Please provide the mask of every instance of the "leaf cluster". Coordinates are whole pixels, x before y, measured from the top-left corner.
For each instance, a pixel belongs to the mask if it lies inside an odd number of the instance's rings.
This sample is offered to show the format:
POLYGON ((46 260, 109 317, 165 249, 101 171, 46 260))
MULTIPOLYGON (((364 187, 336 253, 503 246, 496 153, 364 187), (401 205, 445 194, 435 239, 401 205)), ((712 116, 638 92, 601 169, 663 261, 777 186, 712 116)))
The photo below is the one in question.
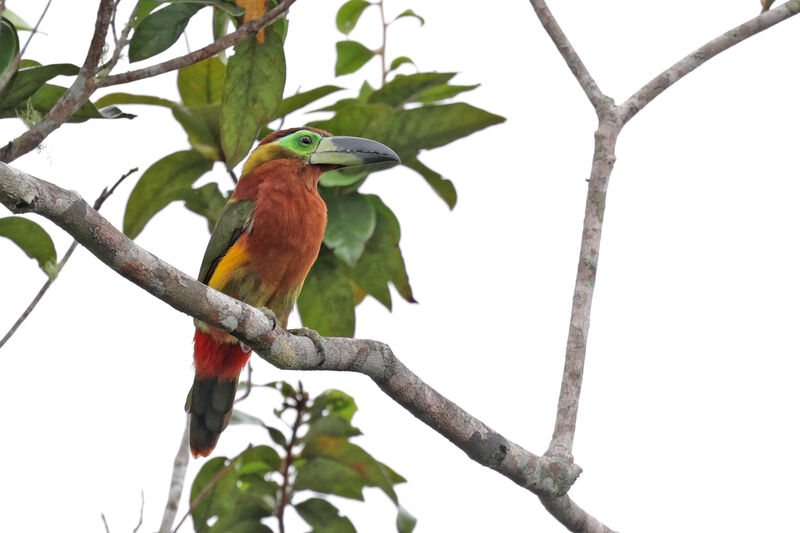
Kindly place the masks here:
POLYGON ((399 505, 394 486, 406 480, 351 440, 362 432, 351 423, 357 408, 354 400, 342 391, 329 389, 311 400, 300 384, 297 388, 285 382, 273 382, 263 386, 280 392, 282 399, 281 407, 273 411, 277 420, 285 426, 283 430, 265 423, 258 417, 235 409, 232 419, 233 424, 255 424, 264 428, 271 443, 251 446, 234 458, 217 457, 208 461, 198 473, 192 485, 191 494, 192 516, 197 533, 240 532, 272 532, 269 522, 274 518, 282 525, 285 510, 291 506, 316 533, 355 533, 356 529, 351 521, 341 514, 328 495, 363 501, 363 488, 378 487, 398 506, 397 528, 400 533, 410 533, 417 521, 399 505))

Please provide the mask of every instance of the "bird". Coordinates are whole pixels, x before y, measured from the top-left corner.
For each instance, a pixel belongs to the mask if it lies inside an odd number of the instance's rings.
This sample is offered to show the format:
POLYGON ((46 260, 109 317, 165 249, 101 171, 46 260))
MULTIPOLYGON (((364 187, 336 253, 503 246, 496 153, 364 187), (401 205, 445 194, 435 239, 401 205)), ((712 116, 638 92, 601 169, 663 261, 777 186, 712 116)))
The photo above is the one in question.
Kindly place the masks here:
MULTIPOLYGON (((401 162, 396 153, 382 143, 360 137, 332 136, 326 131, 310 127, 300 127, 273 132, 264 138, 246 160, 238 183, 220 214, 203 257, 198 279, 210 287, 253 306, 271 311, 277 325, 285 329, 289 315, 297 299, 306 277, 318 255, 324 236, 327 218, 327 208, 318 191, 318 183, 323 173, 344 167, 385 168, 401 162)), ((240 373, 250 357, 250 349, 230 334, 195 318, 194 353, 195 377, 185 405, 189 418, 190 449, 195 458, 210 455, 230 420, 240 373)), ((321 339, 317 333, 303 329, 299 334, 312 337, 319 350, 321 339)))

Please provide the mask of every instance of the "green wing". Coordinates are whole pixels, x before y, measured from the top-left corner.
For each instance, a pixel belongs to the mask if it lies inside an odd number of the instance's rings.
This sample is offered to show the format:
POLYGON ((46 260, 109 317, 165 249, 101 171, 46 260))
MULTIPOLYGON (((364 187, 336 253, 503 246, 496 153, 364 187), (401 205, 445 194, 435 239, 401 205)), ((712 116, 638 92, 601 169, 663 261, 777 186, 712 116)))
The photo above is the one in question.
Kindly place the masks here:
POLYGON ((207 284, 211 278, 217 265, 228 250, 237 240, 243 232, 249 233, 252 229, 252 215, 255 206, 253 200, 229 200, 221 212, 206 249, 202 262, 198 278, 202 282, 207 284))

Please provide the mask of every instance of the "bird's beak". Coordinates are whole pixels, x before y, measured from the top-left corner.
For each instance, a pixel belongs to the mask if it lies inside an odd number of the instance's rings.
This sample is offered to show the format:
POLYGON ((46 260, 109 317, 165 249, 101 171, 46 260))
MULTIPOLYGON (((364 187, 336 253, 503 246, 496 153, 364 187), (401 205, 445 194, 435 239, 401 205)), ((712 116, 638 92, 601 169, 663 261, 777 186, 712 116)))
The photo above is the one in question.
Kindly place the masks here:
POLYGON ((309 164, 325 164, 349 167, 368 165, 378 165, 381 169, 390 167, 400 163, 400 159, 395 152, 386 146, 378 142, 364 138, 344 136, 335 136, 333 137, 323 137, 319 143, 316 150, 309 157, 309 164))

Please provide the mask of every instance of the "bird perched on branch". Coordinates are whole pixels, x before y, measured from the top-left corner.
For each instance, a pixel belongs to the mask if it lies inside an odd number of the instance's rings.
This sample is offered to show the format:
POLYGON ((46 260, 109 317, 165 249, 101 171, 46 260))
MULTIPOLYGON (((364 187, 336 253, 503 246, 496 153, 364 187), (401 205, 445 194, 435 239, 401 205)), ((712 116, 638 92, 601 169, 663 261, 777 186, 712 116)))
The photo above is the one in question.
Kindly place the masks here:
MULTIPOLYGON (((399 163, 399 158, 391 149, 375 141, 354 137, 334 137, 322 130, 307 127, 278 131, 264 138, 245 163, 241 177, 231 197, 221 213, 204 254, 198 280, 216 289, 255 307, 266 307, 274 313, 276 324, 284 328, 306 277, 319 252, 326 226, 326 207, 317 190, 318 181, 324 172, 344 167, 374 165, 383 168, 399 163)), ((249 349, 228 333, 195 319, 196 330, 194 351, 195 377, 185 408, 190 414, 190 448, 195 457, 209 455, 230 420, 239 374, 249 358, 249 349)), ((314 333, 307 330, 299 334, 314 333)))

